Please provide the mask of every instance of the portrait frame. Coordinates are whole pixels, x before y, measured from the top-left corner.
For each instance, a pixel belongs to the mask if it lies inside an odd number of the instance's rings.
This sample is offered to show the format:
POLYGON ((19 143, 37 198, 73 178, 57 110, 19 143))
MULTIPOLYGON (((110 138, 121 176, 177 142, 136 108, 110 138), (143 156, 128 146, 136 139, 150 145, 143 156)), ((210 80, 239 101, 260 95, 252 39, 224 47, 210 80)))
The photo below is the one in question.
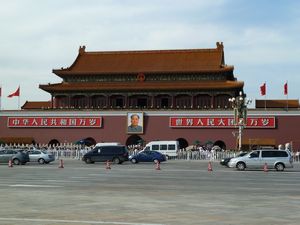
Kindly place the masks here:
POLYGON ((126 128, 127 134, 143 134, 144 132, 144 113, 142 112, 128 112, 127 115, 127 124, 126 128), (132 118, 133 116, 137 116, 138 122, 137 126, 133 126, 136 124, 132 124, 132 118))

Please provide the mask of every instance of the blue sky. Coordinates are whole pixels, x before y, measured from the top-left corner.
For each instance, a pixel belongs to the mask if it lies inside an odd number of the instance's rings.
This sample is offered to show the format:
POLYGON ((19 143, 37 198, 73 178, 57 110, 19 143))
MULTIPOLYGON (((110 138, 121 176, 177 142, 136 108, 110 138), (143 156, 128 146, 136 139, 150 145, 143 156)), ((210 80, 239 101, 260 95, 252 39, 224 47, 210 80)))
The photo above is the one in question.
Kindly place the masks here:
POLYGON ((61 79, 52 73, 52 69, 70 66, 77 56, 79 46, 86 45, 86 51, 125 50, 161 49, 216 48, 216 41, 223 41, 225 49, 225 63, 235 67, 234 73, 237 79, 245 82, 245 91, 248 97, 254 100, 263 98, 259 92, 259 86, 267 82, 267 99, 285 99, 283 92, 283 85, 287 80, 289 85, 289 99, 299 99, 298 86, 300 82, 300 43, 300 2, 296 0, 216 0, 212 1, 190 0, 181 1, 177 0, 156 0, 150 1, 128 0, 89 0, 85 1, 67 0, 37 1, 33 0, 0 0, 0 27, 1 31, 0 40, 0 73, 2 90, 1 109, 17 109, 18 103, 18 98, 5 97, 16 90, 21 85, 21 106, 26 100, 33 101, 41 101, 50 100, 50 95, 38 88, 39 84, 61 82, 61 79))

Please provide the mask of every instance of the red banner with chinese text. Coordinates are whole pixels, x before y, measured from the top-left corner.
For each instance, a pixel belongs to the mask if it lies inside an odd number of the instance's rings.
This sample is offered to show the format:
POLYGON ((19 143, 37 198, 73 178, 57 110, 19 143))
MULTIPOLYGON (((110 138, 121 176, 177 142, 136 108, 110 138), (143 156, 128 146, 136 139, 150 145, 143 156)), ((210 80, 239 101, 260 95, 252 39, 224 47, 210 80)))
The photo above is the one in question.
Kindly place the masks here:
POLYGON ((63 128, 61 127, 68 128, 97 128, 102 127, 102 117, 9 117, 7 121, 7 125, 8 127, 19 128, 26 127, 33 128, 37 127, 42 128, 63 128))
MULTIPOLYGON (((170 117, 169 124, 170 127, 175 128, 232 128, 237 126, 234 123, 234 118, 232 117, 170 117)), ((246 128, 275 128, 276 126, 276 122, 275 117, 248 117, 247 119, 246 128)))

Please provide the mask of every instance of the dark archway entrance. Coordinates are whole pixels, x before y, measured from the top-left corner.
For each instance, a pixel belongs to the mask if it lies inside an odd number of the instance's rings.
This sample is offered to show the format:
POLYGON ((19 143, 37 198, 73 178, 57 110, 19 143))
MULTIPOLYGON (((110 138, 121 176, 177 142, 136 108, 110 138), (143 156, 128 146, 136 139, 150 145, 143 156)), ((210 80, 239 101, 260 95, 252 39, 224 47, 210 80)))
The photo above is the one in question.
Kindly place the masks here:
POLYGON ((96 145, 96 140, 95 139, 91 137, 88 137, 84 139, 85 145, 89 146, 96 145))
POLYGON ((91 137, 87 137, 87 138, 76 141, 75 144, 85 145, 89 147, 93 145, 96 145, 96 143, 95 139, 91 137))
POLYGON ((214 142, 214 146, 219 146, 221 149, 226 150, 226 143, 225 145, 224 141, 220 140, 218 140, 214 142))
POLYGON ((188 147, 188 143, 186 139, 182 138, 177 138, 179 139, 175 139, 179 142, 179 148, 182 149, 188 147))
POLYGON ((126 145, 128 146, 133 145, 142 145, 144 144, 144 140, 138 135, 134 134, 134 135, 129 136, 126 141, 126 145))
POLYGON ((57 139, 53 139, 49 141, 51 142, 48 143, 48 145, 55 146, 59 145, 60 143, 57 139))

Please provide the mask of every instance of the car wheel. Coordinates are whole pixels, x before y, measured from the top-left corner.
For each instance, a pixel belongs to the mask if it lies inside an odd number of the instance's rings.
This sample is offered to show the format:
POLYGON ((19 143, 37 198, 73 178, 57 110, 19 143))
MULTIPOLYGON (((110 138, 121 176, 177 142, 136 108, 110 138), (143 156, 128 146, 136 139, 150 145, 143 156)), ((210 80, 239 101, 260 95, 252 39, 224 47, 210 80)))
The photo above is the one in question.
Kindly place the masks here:
POLYGON ((45 162, 46 161, 42 158, 38 159, 38 161, 39 164, 44 164, 45 162))
POLYGON ((245 163, 241 162, 238 162, 236 166, 237 169, 241 171, 244 170, 245 170, 246 166, 245 163))
POLYGON ((284 164, 281 163, 277 163, 275 166, 275 169, 278 171, 284 171, 285 166, 284 168, 284 164))
POLYGON ((91 159, 90 158, 86 158, 85 161, 85 163, 89 164, 92 163, 91 159))
POLYGON ((114 164, 120 164, 120 159, 117 157, 112 160, 114 164))
POLYGON ((131 163, 136 164, 137 162, 137 160, 133 158, 132 160, 131 158, 131 163))
POLYGON ((153 160, 155 164, 159 163, 159 160, 157 159, 155 159, 153 160))
POLYGON ((16 158, 14 159, 13 160, 13 164, 18 165, 20 165, 20 160, 16 158))

